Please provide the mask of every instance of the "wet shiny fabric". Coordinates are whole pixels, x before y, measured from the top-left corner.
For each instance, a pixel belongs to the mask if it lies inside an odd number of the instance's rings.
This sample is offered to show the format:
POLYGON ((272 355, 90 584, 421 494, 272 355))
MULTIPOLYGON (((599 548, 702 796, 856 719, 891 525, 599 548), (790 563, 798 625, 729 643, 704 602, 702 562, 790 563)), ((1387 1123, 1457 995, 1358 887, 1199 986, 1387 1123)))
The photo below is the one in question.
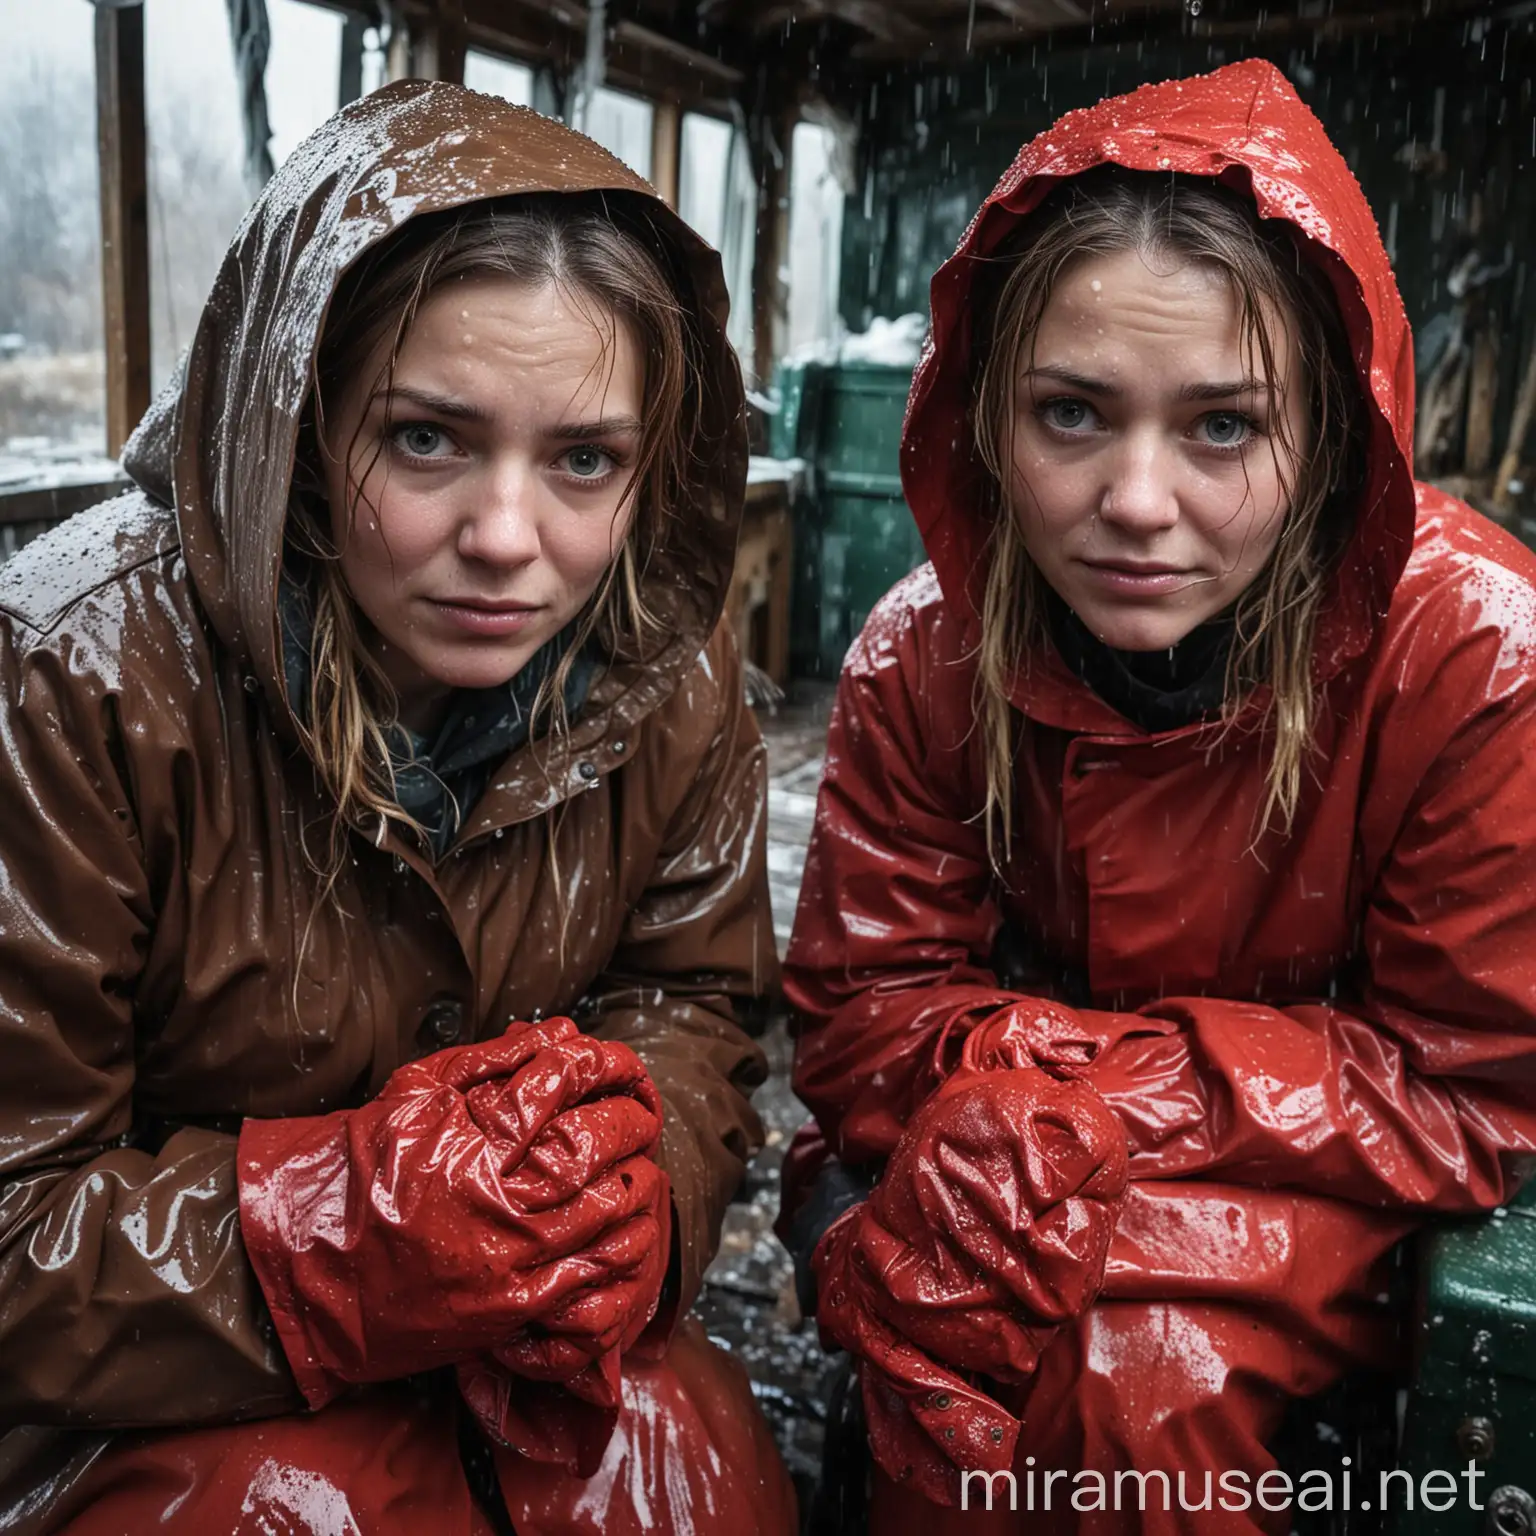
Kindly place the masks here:
POLYGON ((320 1408, 348 1384, 390 1380, 489 1354, 515 1378, 562 1382, 595 1406, 614 1409, 620 1351, 633 1346, 656 1309, 667 1265, 670 1212, 667 1179, 652 1159, 660 1140, 660 1099, 636 1056, 625 1045, 583 1037, 568 1018, 514 1026, 496 1040, 446 1050, 401 1068, 368 1105, 322 1117, 245 1121, 238 1148, 242 1235, 294 1375, 311 1408, 320 1408))
POLYGON ((496 1465, 503 1495, 518 1536, 706 1536, 791 1536, 798 1526, 794 1491, 742 1367, 713 1346, 695 1319, 680 1325, 662 1362, 626 1365, 619 1422, 593 1475, 579 1479, 555 1464, 498 1451, 496 1465))
MULTIPOLYGON (((1321 1390, 1351 1368, 1401 1359, 1382 1275, 1391 1246, 1433 1212, 1485 1211, 1508 1197, 1536 1149, 1536 789, 1536 558, 1469 508, 1412 480, 1413 377, 1409 331, 1375 224, 1351 174, 1278 70, 1250 61, 1075 112, 1025 147, 932 285, 933 340, 914 381, 903 445, 903 483, 932 561, 879 604, 844 667, 786 977, 798 1034, 794 1084, 818 1122, 792 1158, 791 1210, 819 1152, 865 1168, 890 1157, 925 1101, 962 1062, 995 1071, 1033 1064, 1094 1091, 1125 1130, 1130 1167, 1098 1303, 1052 1338, 1030 1385, 999 1389, 998 1406, 1023 1417, 1015 1455, 1064 1470, 1270 1468, 1265 1444, 1288 1398, 1321 1390), (983 827, 985 773, 971 711, 989 513, 969 444, 971 286, 978 268, 1058 180, 1107 161, 1140 170, 1218 177, 1294 228, 1299 251, 1328 275, 1353 344, 1368 419, 1365 485, 1317 632, 1313 674, 1323 699, 1292 828, 1262 825, 1267 749, 1259 697, 1230 730, 1200 720, 1154 734, 1121 716, 1052 653, 1026 657, 1011 694, 1022 719, 1015 773, 1014 840, 1001 881, 991 873, 983 827), (1006 988, 991 968, 1000 933, 1021 952, 1006 988)), ((1243 1515, 1054 1514, 1060 1528, 1100 1532, 1248 1529, 1270 1517, 1253 1507, 1243 1515)), ((948 1529, 943 1513, 885 1489, 874 1530, 948 1529)), ((905 1464, 874 1446, 883 1476, 900 1483, 905 1464)), ((961 1456, 950 1467, 946 1504, 959 1495, 961 1456)))
MULTIPOLYGON (((401 1069, 444 1049, 495 1040, 516 1020, 570 1016, 585 1035, 632 1049, 661 1102, 656 1164, 670 1188, 672 1265, 655 1326, 663 1336, 690 1307, 718 1240, 720 1220, 763 1133, 748 1096, 767 1068, 748 1026, 776 984, 763 823, 766 764, 729 630, 721 625, 748 462, 739 367, 724 331, 728 302, 718 257, 620 161, 554 121, 450 85, 410 80, 349 105, 290 156, 262 195, 221 266, 182 372, 147 415, 123 456, 137 488, 36 540, 0 569, 0 1340, 0 1508, 17 1536, 45 1531, 72 1478, 111 1454, 112 1436, 252 1422, 205 1442, 236 1467, 239 1440, 306 1406, 243 1239, 237 1149, 243 1122, 314 1124, 374 1102, 401 1069), (559 754, 523 742, 497 763, 449 847, 440 854, 367 823, 354 829, 330 893, 315 871, 331 813, 304 752, 284 680, 277 598, 295 447, 326 305, 343 270, 408 220, 488 198, 542 191, 598 192, 639 231, 676 287, 708 376, 678 498, 644 580, 646 605, 661 621, 644 655, 605 656, 559 754)), ((371 1345, 338 1310, 320 1330, 311 1392, 367 1372, 371 1345)), ((564 1342, 594 1343, 614 1320, 572 1314, 520 1367, 546 1366, 564 1342)), ((611 1364, 601 1364, 592 1392, 614 1394, 611 1364)), ((431 1356, 423 1334, 396 1364, 431 1356)), ((383 1319, 403 1347, 410 1319, 383 1319)))
MULTIPOLYGON (((59 1536, 115 1536, 151 1530, 181 1536, 495 1536, 495 1528, 473 1500, 459 1461, 453 1399, 430 1378, 426 1384, 399 1383, 341 1399, 315 1414, 152 1437, 123 1436, 73 1479, 57 1510, 59 1536)), ((626 1365, 617 1424, 593 1478, 499 1452, 496 1471, 518 1536, 688 1536, 719 1531, 734 1536, 788 1536, 796 1527, 794 1495, 741 1368, 710 1343, 692 1321, 681 1324, 661 1361, 626 1365)))
POLYGON ((986 1072, 959 1070, 925 1103, 893 1153, 878 1188, 830 1227, 815 1256, 822 1336, 859 1357, 866 1421, 879 1465, 898 1468, 904 1485, 938 1502, 949 1496, 953 1462, 1000 1471, 1012 1462, 1020 1422, 972 1384, 978 1376, 1014 1386, 1028 1381, 1056 1328, 1084 1313, 1099 1291, 1126 1167, 1124 1132, 1092 1091, 1026 1067, 986 1072))

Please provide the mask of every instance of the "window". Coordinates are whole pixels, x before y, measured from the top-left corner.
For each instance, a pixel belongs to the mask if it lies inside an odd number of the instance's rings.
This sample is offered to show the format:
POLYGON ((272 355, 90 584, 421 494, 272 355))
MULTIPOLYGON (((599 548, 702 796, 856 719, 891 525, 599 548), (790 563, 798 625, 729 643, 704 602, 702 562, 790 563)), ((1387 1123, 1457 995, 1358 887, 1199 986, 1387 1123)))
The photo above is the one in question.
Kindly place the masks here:
POLYGON ((532 106, 534 75, 529 67, 472 48, 466 54, 464 82, 467 87, 480 92, 501 97, 516 105, 532 106))
POLYGON ((806 346, 835 339, 839 333, 839 291, 844 191, 835 172, 834 159, 838 148, 835 134, 827 127, 802 121, 795 128, 792 142, 789 277, 789 351, 793 353, 806 346))
POLYGON ((640 176, 649 179, 651 172, 654 110, 650 102, 605 88, 598 88, 588 109, 583 131, 623 161, 640 176))
POLYGON ((679 213, 708 243, 719 249, 722 240, 726 206, 726 192, 732 129, 728 122, 690 112, 683 116, 679 176, 679 213))
POLYGON ((0 50, 0 159, 4 165, 4 196, 0 198, 0 492, 34 477, 39 461, 102 453, 105 446, 105 373, 101 306, 100 221, 95 122, 93 9, 83 5, 12 6, 7 12, 5 48, 0 50))
MULTIPOLYGON (((152 380, 158 390, 190 341, 222 257, 255 192, 245 175, 245 135, 227 9, 206 0, 145 0, 146 74, 150 204, 152 380)), ((270 43, 265 81, 272 161, 277 166, 311 131, 335 112, 338 105, 343 18, 338 12, 299 0, 267 0, 270 43)))
POLYGON ((688 112, 683 117, 679 175, 679 211, 692 227, 719 251, 732 307, 727 332, 737 350, 749 385, 754 382, 753 311, 752 275, 755 256, 758 192, 743 125, 688 112))
POLYGON ((273 163, 278 166, 307 135, 333 115, 338 108, 343 20, 340 13, 302 0, 266 0, 271 42, 265 77, 273 163))
POLYGON ((211 6, 204 0, 145 0, 145 55, 149 209, 152 388, 158 392, 190 341, 217 267, 250 199, 244 176, 244 143, 227 13, 223 5, 211 6))

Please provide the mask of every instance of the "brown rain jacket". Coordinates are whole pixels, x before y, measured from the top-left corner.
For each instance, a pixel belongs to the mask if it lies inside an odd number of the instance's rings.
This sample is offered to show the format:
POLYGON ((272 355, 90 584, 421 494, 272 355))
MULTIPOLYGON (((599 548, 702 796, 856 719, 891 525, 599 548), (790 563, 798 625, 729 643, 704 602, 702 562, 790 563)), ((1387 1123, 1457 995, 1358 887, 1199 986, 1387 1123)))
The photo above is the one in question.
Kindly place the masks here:
POLYGON ((681 1312, 693 1298, 761 1126, 747 1100, 765 1065, 739 1024, 775 980, 764 849, 765 759, 722 612, 747 466, 739 371, 724 334, 727 300, 717 257, 624 165, 553 121, 451 88, 408 81, 347 108, 284 166, 224 259, 180 381, 157 401, 124 455, 137 489, 37 540, 0 572, 0 1431, 0 1524, 99 1451, 104 1438, 44 1428, 172 1427, 279 1413, 301 1407, 240 1240, 234 1149, 242 1116, 310 1115, 366 1101, 401 1063, 450 1043, 498 1034, 509 1020, 570 1012, 590 1031, 637 1050, 665 1102, 662 1160, 675 1193, 681 1312), (298 422, 327 305, 344 268, 411 217, 494 196, 600 188, 645 201, 660 252, 703 320, 710 384, 692 484, 645 592, 672 637, 655 665, 610 667, 572 726, 569 775, 551 785, 533 748, 511 754, 436 865, 401 841, 356 835, 334 901, 321 902, 300 838, 322 848, 328 811, 297 741, 282 670, 275 596, 298 422))

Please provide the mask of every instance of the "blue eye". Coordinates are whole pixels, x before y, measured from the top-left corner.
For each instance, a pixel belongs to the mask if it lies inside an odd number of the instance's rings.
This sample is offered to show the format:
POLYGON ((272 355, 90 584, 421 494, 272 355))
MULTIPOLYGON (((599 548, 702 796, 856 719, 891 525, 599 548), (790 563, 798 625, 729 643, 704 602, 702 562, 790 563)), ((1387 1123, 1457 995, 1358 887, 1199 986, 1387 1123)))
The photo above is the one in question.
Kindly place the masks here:
POLYGON ((1045 402, 1040 408, 1040 414, 1048 426, 1067 432, 1078 432, 1092 423, 1094 413, 1087 403, 1079 399, 1065 397, 1045 402))
POLYGON ((1213 446, 1226 448, 1238 446, 1247 440, 1253 429, 1252 424, 1247 418, 1237 412, 1213 412, 1202 419, 1206 441, 1213 446))
POLYGON ((564 464, 569 473, 579 479, 597 479, 603 477, 615 462, 612 456, 603 449, 590 445, 582 445, 568 451, 564 456, 564 464))
POLYGON ((399 448, 411 457, 428 458, 440 456, 447 445, 443 430, 429 423, 407 423, 396 427, 392 434, 393 439, 399 448))

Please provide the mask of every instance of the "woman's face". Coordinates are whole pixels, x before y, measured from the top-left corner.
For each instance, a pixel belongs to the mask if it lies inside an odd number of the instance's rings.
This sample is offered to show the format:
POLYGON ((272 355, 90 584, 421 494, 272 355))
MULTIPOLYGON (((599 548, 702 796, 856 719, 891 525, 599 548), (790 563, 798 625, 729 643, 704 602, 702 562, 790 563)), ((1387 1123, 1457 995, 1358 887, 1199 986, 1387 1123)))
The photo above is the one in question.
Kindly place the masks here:
POLYGON ((1203 265, 1166 266, 1130 251, 1080 259, 1059 278, 1021 362, 1011 457, 1014 511, 1028 554, 1048 582, 1097 637, 1116 649, 1147 651, 1168 648, 1232 604, 1260 571, 1279 538, 1289 501, 1290 461, 1276 433, 1282 420, 1298 453, 1308 450, 1300 355, 1292 327, 1265 313, 1279 378, 1264 377, 1262 359, 1243 336, 1238 298, 1223 273, 1203 265))
POLYGON ((508 682, 584 606, 622 545, 633 511, 628 484, 639 444, 645 375, 638 349, 624 324, 602 326, 552 286, 532 287, 485 276, 449 283, 423 302, 396 361, 391 399, 376 382, 384 357, 383 347, 343 391, 327 440, 326 481, 341 569, 356 604, 373 629, 369 645, 398 692, 403 723, 424 730, 454 688, 488 688, 508 682))

